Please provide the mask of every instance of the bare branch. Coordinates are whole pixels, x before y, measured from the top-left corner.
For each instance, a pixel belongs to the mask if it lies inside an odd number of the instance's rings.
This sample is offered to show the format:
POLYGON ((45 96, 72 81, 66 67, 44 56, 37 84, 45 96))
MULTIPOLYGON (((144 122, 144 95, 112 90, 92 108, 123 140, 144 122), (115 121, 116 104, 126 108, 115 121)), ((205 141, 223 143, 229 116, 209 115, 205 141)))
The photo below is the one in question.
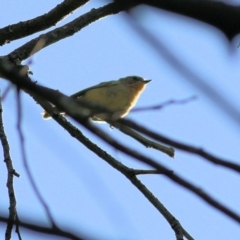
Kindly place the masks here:
MULTIPOLYGON (((135 175, 140 175, 155 174, 164 174, 164 172, 161 172, 157 170, 148 170, 134 169, 130 169, 129 167, 129 171, 133 171, 131 172, 135 175)), ((173 171, 168 172, 173 174, 173 171)))
POLYGON ((150 130, 145 127, 130 120, 123 119, 119 120, 119 121, 127 126, 136 130, 156 140, 164 143, 169 145, 187 152, 196 154, 213 163, 222 166, 240 173, 240 165, 239 165, 228 160, 225 160, 218 157, 216 157, 208 152, 200 148, 193 147, 193 146, 181 143, 168 138, 162 135, 158 134, 153 131, 150 130))
MULTIPOLYGON (((13 226, 13 221, 15 221, 16 225, 18 225, 19 221, 16 221, 17 212, 16 207, 17 204, 14 190, 13 181, 14 176, 20 177, 18 176, 20 176, 15 170, 13 166, 10 154, 10 150, 8 142, 7 137, 4 130, 2 114, 3 111, 1 101, 2 103, 1 95, 0 97, 0 139, 2 144, 4 156, 4 161, 6 164, 8 176, 7 179, 7 184, 9 200, 9 215, 7 223, 7 227, 5 235, 5 239, 7 240, 11 239, 12 230, 13 226)), ((20 234, 19 228, 18 230, 18 234, 20 234)))
POLYGON ((75 10, 89 1, 90 0, 64 0, 62 3, 57 5, 57 6, 47 13, 30 20, 22 21, 16 24, 13 24, 0 29, 0 46, 1 46, 14 40, 22 38, 31 35, 35 33, 46 29, 52 26, 54 26, 60 21, 75 10))
MULTIPOLYGON (((77 240, 88 239, 90 239, 85 236, 83 236, 83 238, 76 235, 69 231, 65 231, 58 228, 54 228, 54 226, 48 227, 43 226, 34 224, 31 224, 35 221, 32 219, 27 222, 22 221, 20 222, 19 223, 20 226, 27 229, 37 232, 52 235, 64 237, 71 239, 77 240), (30 221, 31 223, 29 223, 30 221)), ((2 215, 0 215, 0 222, 8 222, 8 219, 2 215)), ((12 220, 11 223, 12 224, 16 224, 16 220, 12 220)))
POLYGON ((77 18, 71 22, 61 27, 55 29, 47 33, 43 34, 36 38, 23 45, 9 54, 7 57, 15 62, 24 60, 29 57, 32 50, 36 45, 40 38, 45 38, 45 45, 42 47, 44 48, 65 38, 73 35, 79 31, 83 28, 96 21, 100 19, 109 15, 116 14, 132 6, 131 1, 126 1, 126 3, 122 4, 115 3, 111 3, 103 7, 97 9, 93 9, 89 12, 77 18))
POLYGON ((141 181, 134 176, 130 174, 131 175, 126 177, 133 183, 131 184, 135 185, 144 195, 158 210, 165 218, 168 222, 174 231, 176 236, 176 239, 179 240, 183 240, 183 229, 181 225, 177 219, 173 216, 171 214, 157 198, 147 189, 145 185, 141 183, 141 181))

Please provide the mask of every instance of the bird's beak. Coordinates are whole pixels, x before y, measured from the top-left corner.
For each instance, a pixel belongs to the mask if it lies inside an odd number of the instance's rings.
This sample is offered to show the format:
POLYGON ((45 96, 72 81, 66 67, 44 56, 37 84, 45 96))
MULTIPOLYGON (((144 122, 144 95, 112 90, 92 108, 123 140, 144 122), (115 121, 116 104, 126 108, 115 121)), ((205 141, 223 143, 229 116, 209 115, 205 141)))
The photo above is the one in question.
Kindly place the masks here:
POLYGON ((153 80, 144 80, 145 85, 146 84, 150 82, 151 81, 153 80))

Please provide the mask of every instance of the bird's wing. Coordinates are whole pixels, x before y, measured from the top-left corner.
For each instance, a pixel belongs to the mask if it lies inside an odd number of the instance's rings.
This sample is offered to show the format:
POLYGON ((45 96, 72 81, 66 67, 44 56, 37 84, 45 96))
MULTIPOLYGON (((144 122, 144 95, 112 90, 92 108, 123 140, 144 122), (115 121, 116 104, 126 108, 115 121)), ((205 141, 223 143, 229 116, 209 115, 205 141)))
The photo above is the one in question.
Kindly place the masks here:
POLYGON ((72 98, 77 98, 81 96, 85 93, 90 90, 104 87, 109 86, 117 85, 121 83, 118 81, 109 81, 107 82, 103 82, 94 86, 84 89, 70 96, 72 98))

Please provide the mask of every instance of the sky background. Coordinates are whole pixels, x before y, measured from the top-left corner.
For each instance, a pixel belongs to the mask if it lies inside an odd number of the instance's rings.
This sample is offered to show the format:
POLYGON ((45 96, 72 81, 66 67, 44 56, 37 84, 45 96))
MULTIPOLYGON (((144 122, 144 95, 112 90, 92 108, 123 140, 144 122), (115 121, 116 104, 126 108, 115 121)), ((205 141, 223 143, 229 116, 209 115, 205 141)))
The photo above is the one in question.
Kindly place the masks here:
MULTIPOLYGON (((70 95, 81 89, 106 81, 114 80, 130 75, 138 75, 151 80, 135 107, 151 106, 173 99, 182 99, 197 95, 197 100, 184 105, 172 105, 161 110, 133 112, 126 117, 175 140, 202 148, 217 156, 239 163, 240 129, 239 122, 228 115, 221 106, 217 106, 204 92, 194 86, 193 79, 189 79, 171 64, 144 40, 138 34, 129 24, 123 12, 100 20, 83 29, 72 37, 63 40, 43 49, 32 58, 30 69, 33 73, 32 79, 43 85, 70 95)), ((129 240, 162 239, 171 240, 176 238, 168 223, 149 202, 126 178, 73 138, 53 120, 43 121, 40 113, 42 108, 30 97, 23 92, 22 96, 23 118, 23 129, 28 163, 39 190, 47 203, 57 224, 88 234, 91 239, 124 239, 129 240)), ((144 6, 135 9, 132 13, 133 18, 160 41, 175 57, 229 101, 235 108, 239 109, 240 49, 237 47, 239 40, 237 35, 230 44, 222 32, 206 24, 184 17, 144 6)), ((147 175, 138 177, 148 188, 180 222, 185 229, 196 239, 212 240, 239 239, 240 229, 238 224, 213 208, 193 194, 164 176, 147 175)), ((110 129, 107 124, 96 124, 103 130, 119 141, 155 159, 185 179, 190 181, 233 210, 240 214, 240 195, 239 184, 240 176, 236 173, 214 165, 197 156, 177 150, 174 160, 153 149, 147 149, 134 140, 115 129, 110 129)), ((5 129, 11 149, 11 154, 14 167, 21 177, 13 179, 17 203, 17 208, 20 220, 29 217, 37 222, 47 224, 48 220, 43 208, 32 189, 21 158, 19 139, 16 127, 16 101, 14 87, 3 102, 3 113, 5 129)), ((30 19, 46 13, 60 2, 55 0, 47 1, 11 1, 1 0, 0 5, 0 27, 30 19)), ((149 169, 149 167, 112 148, 80 126, 76 124, 84 134, 99 146, 125 165, 138 169, 149 169)), ((0 213, 7 213, 9 203, 6 185, 7 174, 4 162, 0 168, 0 213)), ((57 26, 61 26, 88 11, 106 4, 106 1, 94 0, 60 22, 57 26)), ((0 55, 5 55, 41 33, 1 46, 0 55)), ((23 239, 43 239, 43 235, 21 230, 23 239)), ((8 84, 3 79, 0 83, 1 92, 7 88, 8 84)), ((5 235, 5 226, 0 225, 0 237, 5 235)), ((44 239, 56 239, 51 236, 44 236, 44 239)), ((12 239, 18 239, 14 232, 12 239)))

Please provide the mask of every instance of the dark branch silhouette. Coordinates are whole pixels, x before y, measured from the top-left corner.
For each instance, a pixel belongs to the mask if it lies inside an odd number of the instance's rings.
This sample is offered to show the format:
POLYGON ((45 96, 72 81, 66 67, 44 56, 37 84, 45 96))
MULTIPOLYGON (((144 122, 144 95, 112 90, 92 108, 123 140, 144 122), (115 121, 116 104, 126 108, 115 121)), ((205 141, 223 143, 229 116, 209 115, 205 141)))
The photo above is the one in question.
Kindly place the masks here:
POLYGON ((6 134, 5 133, 2 114, 3 112, 1 95, 0 98, 0 138, 3 149, 4 157, 4 161, 6 164, 8 176, 7 179, 7 183, 6 185, 8 189, 9 203, 9 216, 7 222, 7 226, 5 234, 5 239, 11 239, 11 237, 13 226, 13 222, 15 222, 16 226, 16 231, 19 236, 20 236, 19 223, 17 216, 16 202, 16 198, 13 184, 14 178, 14 176, 19 177, 20 177, 20 173, 19 175, 15 170, 13 166, 13 163, 10 154, 10 149, 6 134))
POLYGON ((235 171, 239 173, 240 173, 240 165, 229 160, 225 160, 215 156, 204 150, 200 148, 197 148, 193 146, 185 144, 182 143, 168 138, 160 134, 155 133, 155 132, 150 130, 145 127, 130 120, 122 119, 118 121, 122 123, 124 123, 123 124, 140 132, 156 140, 164 143, 184 151, 191 153, 196 154, 213 163, 227 168, 235 171))
MULTIPOLYGON (((84 236, 78 236, 71 231, 71 232, 67 230, 66 231, 58 228, 53 227, 55 226, 48 227, 44 226, 39 223, 40 224, 34 224, 31 222, 36 222, 36 220, 34 219, 28 219, 28 221, 24 221, 16 222, 16 220, 11 220, 11 224, 15 224, 17 223, 23 228, 31 230, 36 232, 45 234, 58 236, 65 237, 67 238, 76 240, 89 239, 87 235, 86 237, 83 233, 82 235, 84 236)), ((3 214, 0 214, 0 222, 5 223, 9 222, 8 221, 8 217, 7 219, 3 214)))
MULTIPOLYGON (((192 18, 206 23, 211 25, 217 28, 223 32, 229 40, 230 40, 240 32, 240 27, 239 23, 240 19, 240 6, 232 6, 225 3, 219 1, 203 0, 166 0, 142 0, 139 2, 155 7, 192 18)), ((122 2, 125 0, 117 0, 122 2)))
POLYGON ((20 23, 10 25, 0 29, 0 46, 10 42, 33 34, 51 27, 54 26, 65 17, 75 10, 89 1, 90 0, 65 0, 60 4, 59 4, 53 9, 47 13, 30 20, 24 21, 18 22, 20 23))
POLYGON ((123 4, 111 3, 103 7, 96 9, 92 9, 90 12, 86 13, 70 22, 60 27, 41 35, 37 38, 33 39, 22 46, 16 49, 5 57, 10 59, 14 62, 20 62, 28 58, 36 45, 42 37, 45 41, 45 45, 41 48, 44 48, 61 40, 65 38, 73 35, 79 31, 83 28, 96 21, 104 17, 114 14, 116 14, 132 6, 131 1, 127 1, 123 4))

